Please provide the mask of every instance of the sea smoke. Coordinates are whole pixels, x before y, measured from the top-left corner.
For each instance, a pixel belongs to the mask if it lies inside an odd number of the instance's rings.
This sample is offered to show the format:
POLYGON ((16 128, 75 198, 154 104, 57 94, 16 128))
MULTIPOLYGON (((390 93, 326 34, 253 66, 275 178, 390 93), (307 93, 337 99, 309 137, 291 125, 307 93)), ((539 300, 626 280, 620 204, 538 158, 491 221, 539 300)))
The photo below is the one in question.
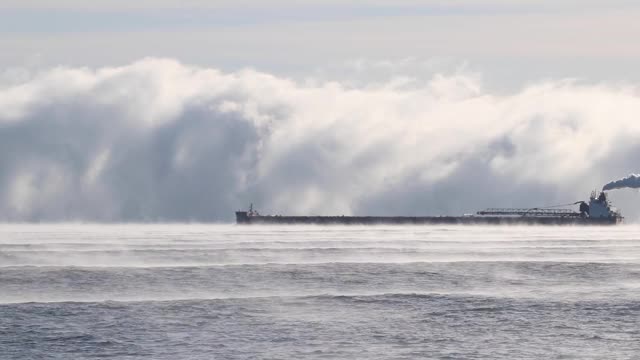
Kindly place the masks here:
POLYGON ((603 186, 603 191, 624 188, 640 188, 640 175, 636 174, 630 174, 630 175, 621 179, 612 181, 608 183, 603 186))
POLYGON ((581 84, 563 80, 538 82, 503 94, 488 92, 474 74, 439 74, 423 77, 414 74, 388 79, 366 79, 362 82, 322 75, 296 80, 251 70, 226 71, 184 65, 175 60, 149 58, 124 66, 93 69, 65 67, 39 70, 17 77, 0 72, 0 221, 137 221, 206 222, 233 221, 233 211, 253 203, 264 213, 352 215, 459 214, 493 206, 529 206, 541 203, 559 203, 583 197, 591 188, 583 174, 597 179, 624 166, 624 159, 638 159, 638 146, 623 139, 640 134, 640 97, 635 86, 581 84), (602 149, 598 156, 584 158, 587 149, 602 149), (602 124, 601 113, 611 114, 611 123, 602 124))

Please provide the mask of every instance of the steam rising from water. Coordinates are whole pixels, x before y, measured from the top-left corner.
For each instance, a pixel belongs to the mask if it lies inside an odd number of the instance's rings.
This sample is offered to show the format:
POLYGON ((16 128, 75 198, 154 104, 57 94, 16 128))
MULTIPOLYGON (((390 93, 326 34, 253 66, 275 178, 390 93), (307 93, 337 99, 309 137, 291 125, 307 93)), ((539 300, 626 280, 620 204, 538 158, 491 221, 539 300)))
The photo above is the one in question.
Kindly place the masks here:
POLYGON ((635 174, 631 174, 624 178, 617 180, 612 181, 604 185, 603 190, 609 190, 625 188, 640 188, 640 175, 635 174))
POLYGON ((232 220, 232 211, 253 201, 263 213, 324 214, 460 214, 488 207, 510 206, 531 207, 582 200, 594 187, 610 178, 610 174, 629 171, 640 154, 636 139, 640 134, 640 98, 635 86, 585 85, 570 81, 543 81, 511 94, 493 94, 484 90, 478 76, 471 74, 434 74, 431 78, 401 77, 355 85, 347 81, 326 81, 320 78, 295 81, 251 70, 230 73, 184 65, 170 59, 146 59, 127 66, 92 70, 84 68, 57 68, 16 78, 1 77, 0 89, 0 220, 55 220, 68 219, 146 221, 179 220, 232 220))
POLYGON ((386 226, 368 227, 189 225, 57 225, 0 225, 0 320, 4 330, 0 343, 5 358, 79 358, 115 357, 167 359, 329 358, 359 359, 408 358, 460 358, 543 359, 565 354, 571 358, 633 358, 639 353, 637 317, 640 294, 640 243, 637 226, 593 227, 524 227, 386 226))
POLYGON ((615 298, 633 296, 640 287, 636 281, 626 281, 636 275, 616 276, 615 271, 637 271, 640 248, 636 226, 602 227, 482 227, 388 226, 366 227, 275 226, 137 225, 116 226, 70 225, 4 225, 0 230, 0 302, 96 301, 115 300, 119 301, 288 296, 399 294, 410 293, 471 294, 486 296, 534 297, 562 295, 568 297, 601 297, 620 292, 615 298))

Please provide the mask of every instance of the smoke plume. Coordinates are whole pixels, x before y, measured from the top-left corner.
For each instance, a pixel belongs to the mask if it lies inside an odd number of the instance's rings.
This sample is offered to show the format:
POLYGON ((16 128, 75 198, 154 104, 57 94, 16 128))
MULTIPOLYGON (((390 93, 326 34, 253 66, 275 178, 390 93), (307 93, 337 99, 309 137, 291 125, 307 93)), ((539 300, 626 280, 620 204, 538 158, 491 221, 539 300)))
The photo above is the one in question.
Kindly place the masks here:
POLYGON ((397 76, 384 81, 357 83, 316 78, 297 81, 251 70, 226 73, 213 69, 188 66, 170 59, 145 59, 127 66, 95 69, 79 68, 55 68, 34 73, 0 72, 0 221, 88 220, 93 221, 230 221, 234 211, 252 202, 264 213, 321 214, 456 214, 493 206, 537 206, 581 200, 599 183, 604 183, 612 172, 629 171, 640 154, 639 137, 640 98, 636 86, 584 84, 568 81, 544 81, 511 94, 493 94, 484 90, 478 76, 458 73, 423 77, 397 76))
POLYGON ((609 190, 625 188, 640 188, 640 175, 634 174, 630 174, 630 175, 621 179, 612 181, 604 185, 603 189, 604 191, 609 190))

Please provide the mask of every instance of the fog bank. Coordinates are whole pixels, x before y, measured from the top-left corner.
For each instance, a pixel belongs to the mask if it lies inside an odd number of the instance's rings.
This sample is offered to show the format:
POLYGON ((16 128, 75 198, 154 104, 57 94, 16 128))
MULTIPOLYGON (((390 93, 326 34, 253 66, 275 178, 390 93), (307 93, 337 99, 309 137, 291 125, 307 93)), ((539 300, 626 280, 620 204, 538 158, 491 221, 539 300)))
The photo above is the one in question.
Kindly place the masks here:
MULTIPOLYGON (((479 74, 452 73, 416 78, 403 76, 367 83, 310 78, 305 81, 295 81, 252 70, 231 73, 185 65, 173 60, 148 58, 123 67, 101 68, 55 68, 35 73, 0 72, 0 220, 5 221, 231 221, 235 210, 252 202, 264 213, 321 214, 455 214, 496 206, 543 206, 586 199, 590 191, 639 168, 640 100, 637 86, 629 84, 583 84, 570 80, 542 81, 510 94, 493 94, 483 90, 479 74)), ((636 217, 638 194, 631 192, 611 196, 627 216, 636 217)))

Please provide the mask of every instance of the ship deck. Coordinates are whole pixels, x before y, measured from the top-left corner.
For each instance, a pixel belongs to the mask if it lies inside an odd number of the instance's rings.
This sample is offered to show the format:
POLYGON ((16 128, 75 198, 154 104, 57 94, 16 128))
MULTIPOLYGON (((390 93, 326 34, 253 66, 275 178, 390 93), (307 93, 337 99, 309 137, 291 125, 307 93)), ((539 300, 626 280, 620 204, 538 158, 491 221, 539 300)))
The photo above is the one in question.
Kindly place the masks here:
POLYGON ((555 217, 547 216, 427 216, 395 216, 391 217, 373 216, 269 216, 258 215, 250 216, 237 213, 236 219, 238 224, 324 224, 347 225, 392 224, 410 224, 437 225, 441 224, 460 225, 480 225, 485 224, 496 225, 614 225, 622 221, 618 218, 587 218, 572 216, 559 216, 555 217))

